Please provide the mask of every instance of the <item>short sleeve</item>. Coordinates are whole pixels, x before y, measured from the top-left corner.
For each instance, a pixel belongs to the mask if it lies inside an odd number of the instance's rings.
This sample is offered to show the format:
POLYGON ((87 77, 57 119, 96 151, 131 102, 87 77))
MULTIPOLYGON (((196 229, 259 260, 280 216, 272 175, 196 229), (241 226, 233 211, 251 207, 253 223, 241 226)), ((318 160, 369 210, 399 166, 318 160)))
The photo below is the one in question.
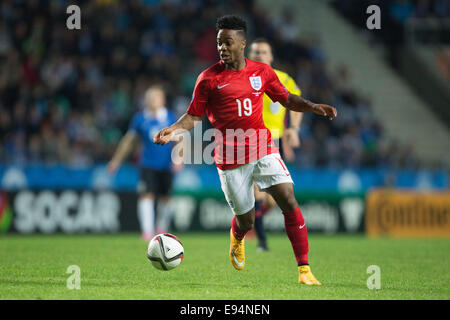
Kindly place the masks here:
POLYGON ((301 96, 301 91, 300 89, 295 82, 293 78, 288 75, 287 77, 288 77, 286 85, 286 87, 290 93, 301 96))
POLYGON ((138 133, 139 128, 139 124, 140 120, 139 114, 135 114, 130 122, 128 130, 130 132, 138 133))
POLYGON ((289 92, 287 88, 281 83, 273 69, 269 66, 267 66, 266 71, 266 85, 265 92, 270 98, 273 102, 277 102, 280 101, 285 100, 289 97, 289 92))
POLYGON ((206 106, 208 101, 209 87, 207 80, 204 76, 204 73, 201 73, 198 77, 195 85, 193 94, 192 99, 186 112, 191 115, 201 117, 205 112, 206 106))

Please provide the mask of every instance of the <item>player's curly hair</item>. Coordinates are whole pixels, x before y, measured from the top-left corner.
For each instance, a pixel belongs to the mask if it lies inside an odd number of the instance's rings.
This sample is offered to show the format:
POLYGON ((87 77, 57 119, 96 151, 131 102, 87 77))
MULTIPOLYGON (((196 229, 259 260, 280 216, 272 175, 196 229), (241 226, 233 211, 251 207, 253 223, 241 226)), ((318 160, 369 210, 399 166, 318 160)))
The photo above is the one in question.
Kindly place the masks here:
POLYGON ((247 32, 247 24, 245 20, 240 17, 236 15, 224 15, 226 16, 219 17, 216 22, 216 31, 220 31, 218 30, 223 29, 237 30, 241 32, 245 39, 247 32))

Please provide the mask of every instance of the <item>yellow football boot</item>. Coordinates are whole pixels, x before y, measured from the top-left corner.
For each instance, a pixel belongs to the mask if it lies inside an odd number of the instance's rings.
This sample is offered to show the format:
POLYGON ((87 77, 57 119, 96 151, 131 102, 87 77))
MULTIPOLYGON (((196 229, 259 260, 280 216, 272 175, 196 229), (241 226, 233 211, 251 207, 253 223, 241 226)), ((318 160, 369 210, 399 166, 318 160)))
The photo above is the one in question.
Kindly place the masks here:
POLYGON ((235 238, 233 234, 232 230, 230 230, 230 250, 229 254, 231 263, 235 269, 240 270, 244 269, 245 263, 245 247, 244 243, 245 237, 240 241, 235 238))
POLYGON ((298 281, 300 284, 313 285, 322 285, 315 277, 312 273, 309 265, 305 265, 301 266, 298 266, 299 276, 298 281))

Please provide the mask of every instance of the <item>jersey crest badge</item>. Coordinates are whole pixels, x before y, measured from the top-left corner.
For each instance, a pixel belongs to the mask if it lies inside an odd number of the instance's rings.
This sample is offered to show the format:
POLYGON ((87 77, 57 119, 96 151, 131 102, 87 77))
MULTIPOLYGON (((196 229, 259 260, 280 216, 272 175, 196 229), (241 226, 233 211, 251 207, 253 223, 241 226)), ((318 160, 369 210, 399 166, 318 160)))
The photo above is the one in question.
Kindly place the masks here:
POLYGON ((262 87, 262 81, 260 76, 256 76, 254 77, 249 77, 249 78, 251 85, 254 90, 260 90, 262 87))

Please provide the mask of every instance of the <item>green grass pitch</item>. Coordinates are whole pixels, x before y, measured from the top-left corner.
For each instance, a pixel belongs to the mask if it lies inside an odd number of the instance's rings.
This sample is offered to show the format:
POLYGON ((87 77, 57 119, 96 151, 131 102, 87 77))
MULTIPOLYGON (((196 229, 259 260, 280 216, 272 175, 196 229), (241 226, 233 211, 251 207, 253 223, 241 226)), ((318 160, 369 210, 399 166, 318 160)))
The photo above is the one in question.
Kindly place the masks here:
POLYGON ((336 236, 310 235, 310 263, 315 276, 324 283, 322 287, 309 287, 297 284, 297 268, 290 243, 284 234, 269 234, 270 252, 256 252, 256 240, 246 240, 246 268, 242 271, 237 271, 231 266, 228 256, 229 242, 228 233, 177 233, 185 248, 184 260, 178 268, 164 272, 153 268, 146 257, 146 243, 140 239, 138 234, 92 235, 0 235, 0 299, 232 299, 425 299, 450 299, 450 239, 370 239, 363 236, 336 236), (81 290, 70 290, 66 287, 67 267, 75 264, 81 268, 81 290), (369 265, 379 265, 381 272, 381 289, 368 290, 366 283, 368 278, 367 269, 369 265))

